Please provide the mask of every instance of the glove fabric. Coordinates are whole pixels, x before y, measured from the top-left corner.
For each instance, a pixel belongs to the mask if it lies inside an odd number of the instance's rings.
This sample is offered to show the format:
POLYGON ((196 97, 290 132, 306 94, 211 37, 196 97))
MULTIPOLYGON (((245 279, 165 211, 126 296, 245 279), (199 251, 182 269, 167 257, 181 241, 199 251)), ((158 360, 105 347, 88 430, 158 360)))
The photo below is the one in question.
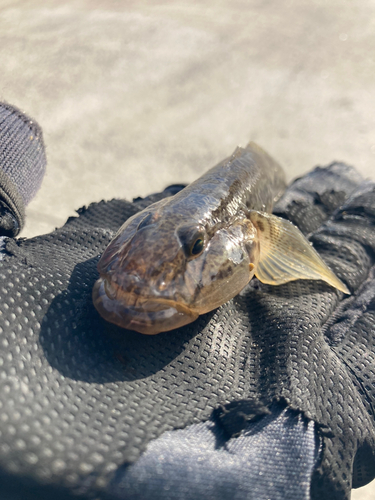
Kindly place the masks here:
MULTIPOLYGON (((375 477, 375 441, 374 418, 375 390, 374 338, 375 334, 375 186, 346 165, 335 163, 326 168, 318 168, 292 184, 274 209, 276 214, 290 219, 308 236, 322 257, 353 293, 348 297, 320 281, 300 280, 277 286, 264 285, 254 278, 236 298, 184 328, 150 337, 121 329, 101 319, 91 303, 91 289, 97 277, 96 266, 99 256, 125 219, 154 202, 177 191, 178 186, 134 203, 118 200, 92 204, 51 234, 25 240, 7 239, 0 264, 0 433, 0 489, 11 498, 43 498, 66 499, 73 495, 107 499, 146 498, 151 485, 156 498, 233 499, 236 487, 243 498, 262 500, 271 496, 264 483, 284 483, 283 499, 341 500, 350 498, 350 488, 364 485, 375 477), (181 488, 168 497, 165 482, 153 482, 159 471, 152 469, 161 456, 160 439, 166 446, 185 431, 197 437, 204 427, 216 437, 199 456, 194 452, 202 443, 191 443, 192 466, 201 455, 208 464, 218 449, 234 450, 250 432, 253 441, 260 432, 267 444, 278 434, 279 440, 292 439, 292 428, 300 436, 294 464, 300 456, 304 490, 288 488, 289 476, 270 477, 259 483, 242 473, 226 486, 224 478, 230 464, 223 455, 213 482, 221 480, 219 490, 203 489, 189 497, 189 477, 186 460, 176 461, 181 488), (137 464, 152 455, 151 465, 137 470, 137 464)), ((257 457, 249 455, 241 470, 260 464, 257 457)), ((262 441, 258 439, 260 456, 262 441)))
POLYGON ((46 160, 41 127, 29 117, 14 106, 4 103, 0 103, 0 236, 17 236, 22 229, 25 219, 25 207, 35 195, 40 188, 45 172, 46 160))

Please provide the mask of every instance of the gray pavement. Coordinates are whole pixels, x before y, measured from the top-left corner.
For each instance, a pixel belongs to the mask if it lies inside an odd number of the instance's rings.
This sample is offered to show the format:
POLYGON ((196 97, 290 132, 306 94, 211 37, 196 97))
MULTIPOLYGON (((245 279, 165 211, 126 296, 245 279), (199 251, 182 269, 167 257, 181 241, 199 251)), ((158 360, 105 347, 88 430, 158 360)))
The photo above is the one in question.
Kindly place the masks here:
POLYGON ((61 224, 80 206, 102 199, 146 195, 171 183, 190 182, 206 169, 232 152, 237 144, 244 144, 250 139, 257 141, 285 167, 289 180, 319 164, 326 164, 336 159, 356 165, 365 175, 375 177, 375 57, 375 5, 373 1, 356 2, 343 0, 319 1, 236 0, 228 1, 173 2, 90 0, 43 2, 39 0, 0 0, 0 98, 18 106, 33 116, 43 127, 48 156, 48 173, 40 192, 28 209, 28 220, 23 235, 29 236, 46 232, 61 224))
MULTIPOLYGON (((48 171, 41 190, 27 210, 28 220, 22 236, 30 236, 47 232, 60 225, 78 208, 91 202, 117 197, 130 199, 163 189, 167 184, 189 182, 250 139, 257 141, 285 167, 288 179, 301 175, 317 164, 324 165, 334 160, 342 160, 356 166, 365 176, 375 178, 375 4, 373 0, 316 0, 278 0, 156 1, 76 0, 72 1, 0 0, 0 98, 18 106, 36 119, 43 128, 48 158, 48 171)), ((371 485, 352 493, 353 500, 374 499, 375 486, 371 485)))

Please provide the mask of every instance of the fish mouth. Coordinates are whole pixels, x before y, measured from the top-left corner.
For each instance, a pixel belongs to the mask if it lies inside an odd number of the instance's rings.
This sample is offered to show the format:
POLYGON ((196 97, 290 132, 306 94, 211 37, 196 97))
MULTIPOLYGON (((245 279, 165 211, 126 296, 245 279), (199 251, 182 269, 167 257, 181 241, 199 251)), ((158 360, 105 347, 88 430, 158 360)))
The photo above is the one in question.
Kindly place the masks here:
POLYGON ((98 312, 105 320, 124 328, 148 335, 153 335, 178 328, 196 320, 199 314, 185 305, 168 298, 148 296, 141 296, 137 294, 123 290, 120 286, 104 277, 100 277, 96 282, 93 288, 92 296, 94 305, 98 312))

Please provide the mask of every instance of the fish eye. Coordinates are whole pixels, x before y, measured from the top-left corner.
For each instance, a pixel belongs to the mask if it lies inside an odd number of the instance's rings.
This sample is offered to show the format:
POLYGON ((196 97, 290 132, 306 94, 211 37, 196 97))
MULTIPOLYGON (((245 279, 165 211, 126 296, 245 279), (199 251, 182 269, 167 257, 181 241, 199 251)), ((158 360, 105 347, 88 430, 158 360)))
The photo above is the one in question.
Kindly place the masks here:
POLYGON ((204 249, 205 245, 205 234, 201 227, 197 226, 189 227, 179 227, 177 234, 185 255, 187 258, 196 257, 202 253, 204 249))
POLYGON ((198 255, 203 251, 204 245, 204 240, 202 237, 198 237, 193 244, 190 250, 190 254, 193 256, 197 256, 198 255))

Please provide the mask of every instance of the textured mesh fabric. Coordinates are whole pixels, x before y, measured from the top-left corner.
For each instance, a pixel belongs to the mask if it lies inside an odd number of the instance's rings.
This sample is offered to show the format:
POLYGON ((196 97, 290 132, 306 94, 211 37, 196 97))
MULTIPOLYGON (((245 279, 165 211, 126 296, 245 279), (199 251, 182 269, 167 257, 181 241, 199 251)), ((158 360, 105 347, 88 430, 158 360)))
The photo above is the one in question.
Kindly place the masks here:
POLYGON ((169 431, 215 418, 229 435, 237 436, 250 420, 264 418, 274 401, 280 401, 313 422, 322 442, 322 450, 312 478, 311 499, 348 499, 351 486, 358 487, 375 477, 374 400, 374 257, 375 189, 373 183, 364 183, 354 169, 335 163, 326 169, 318 169, 291 186, 274 211, 297 222, 305 233, 310 233, 315 247, 354 294, 348 298, 320 281, 298 281, 276 287, 261 284, 255 279, 233 300, 180 330, 150 337, 123 330, 102 320, 91 303, 91 289, 97 277, 96 265, 98 258, 120 224, 133 213, 171 191, 132 203, 116 200, 94 204, 51 234, 27 240, 6 240, 6 256, 0 263, 0 382, 1 430, 0 459, 2 483, 8 487, 26 488, 40 499, 43 491, 66 495, 70 492, 111 499, 108 485, 119 469, 135 462, 151 441, 169 431))
POLYGON ((46 161, 42 132, 38 124, 15 107, 4 103, 0 103, 0 235, 13 236, 17 235, 23 227, 25 206, 29 203, 39 189, 45 173, 46 161))

